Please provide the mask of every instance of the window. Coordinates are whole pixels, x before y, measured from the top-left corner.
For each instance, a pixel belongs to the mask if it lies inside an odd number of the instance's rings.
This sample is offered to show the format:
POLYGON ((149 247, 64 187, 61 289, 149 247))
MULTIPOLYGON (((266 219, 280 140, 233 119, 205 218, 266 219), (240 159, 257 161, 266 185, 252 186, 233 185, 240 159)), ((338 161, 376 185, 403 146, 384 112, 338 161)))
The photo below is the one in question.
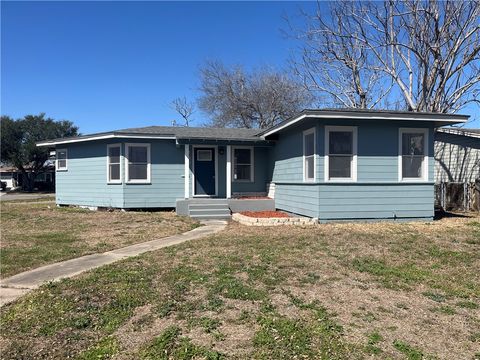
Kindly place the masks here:
POLYGON ((254 160, 253 159, 253 148, 241 147, 243 148, 233 148, 233 181, 241 181, 252 182, 254 178, 253 169, 254 160))
POLYGON ((108 178, 108 183, 121 183, 121 159, 120 161, 121 153, 121 147, 119 143, 114 145, 108 145, 107 148, 108 155, 107 156, 108 178))
POLYGON ((399 167, 400 167, 399 174, 400 180, 428 180, 428 168, 427 164, 428 160, 427 153, 427 149, 428 129, 400 129, 399 140, 400 146, 399 167))
POLYGON ((197 150, 197 161, 212 161, 212 150, 197 150))
POLYGON ((58 149, 56 152, 56 170, 59 171, 66 171, 67 169, 67 149, 58 149))
POLYGON ((303 133, 303 153, 304 163, 303 165, 304 181, 315 181, 315 141, 316 143, 315 134, 315 128, 307 130, 303 133))
POLYGON ((327 126, 325 129, 325 180, 346 181, 356 181, 357 175, 357 166, 356 162, 357 154, 357 127, 343 127, 345 126, 331 127, 327 126))
POLYGON ((126 144, 126 173, 127 183, 150 183, 150 144, 126 144))

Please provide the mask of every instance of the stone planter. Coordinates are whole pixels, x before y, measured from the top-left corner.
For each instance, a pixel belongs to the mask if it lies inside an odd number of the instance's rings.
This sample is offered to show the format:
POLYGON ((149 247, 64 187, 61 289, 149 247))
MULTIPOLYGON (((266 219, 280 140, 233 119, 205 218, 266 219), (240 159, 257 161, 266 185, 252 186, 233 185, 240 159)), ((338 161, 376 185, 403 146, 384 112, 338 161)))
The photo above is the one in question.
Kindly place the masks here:
POLYGON ((314 225, 318 224, 318 219, 314 218, 300 217, 293 217, 271 218, 257 218, 243 215, 239 213, 234 213, 232 216, 232 220, 239 222, 241 224, 249 226, 268 226, 291 225, 314 225))

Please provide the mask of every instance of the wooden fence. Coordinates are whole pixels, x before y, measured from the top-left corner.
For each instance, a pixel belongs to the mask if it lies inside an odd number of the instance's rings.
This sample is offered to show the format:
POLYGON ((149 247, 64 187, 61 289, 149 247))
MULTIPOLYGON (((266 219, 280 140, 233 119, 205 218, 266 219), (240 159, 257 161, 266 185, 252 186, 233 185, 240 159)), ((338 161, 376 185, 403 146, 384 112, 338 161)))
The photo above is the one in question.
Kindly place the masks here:
POLYGON ((480 211, 480 179, 478 179, 474 182, 466 182, 462 183, 458 182, 443 182, 435 185, 435 192, 436 204, 446 211, 480 211))

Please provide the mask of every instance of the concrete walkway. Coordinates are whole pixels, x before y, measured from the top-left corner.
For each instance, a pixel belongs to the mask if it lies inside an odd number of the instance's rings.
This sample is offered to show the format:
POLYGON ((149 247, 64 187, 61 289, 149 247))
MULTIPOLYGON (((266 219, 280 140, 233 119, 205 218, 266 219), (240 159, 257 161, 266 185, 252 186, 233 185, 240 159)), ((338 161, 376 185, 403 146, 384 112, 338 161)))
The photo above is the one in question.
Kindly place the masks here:
POLYGON ((201 238, 218 232, 224 229, 227 223, 225 221, 213 220, 202 221, 202 226, 184 233, 142 243, 137 244, 103 253, 93 254, 44 266, 9 277, 0 281, 0 306, 13 301, 30 291, 50 281, 57 281, 64 278, 69 278, 89 270, 150 251, 182 243, 187 241, 201 238))

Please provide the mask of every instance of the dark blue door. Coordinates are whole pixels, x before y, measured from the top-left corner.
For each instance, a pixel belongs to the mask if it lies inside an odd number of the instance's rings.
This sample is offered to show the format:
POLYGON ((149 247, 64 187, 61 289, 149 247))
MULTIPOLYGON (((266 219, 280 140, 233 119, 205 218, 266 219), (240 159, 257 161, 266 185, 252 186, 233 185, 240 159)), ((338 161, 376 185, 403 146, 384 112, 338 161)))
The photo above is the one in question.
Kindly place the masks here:
POLYGON ((206 195, 215 196, 215 153, 214 148, 195 148, 194 155, 194 161, 195 191, 195 195, 206 195))

